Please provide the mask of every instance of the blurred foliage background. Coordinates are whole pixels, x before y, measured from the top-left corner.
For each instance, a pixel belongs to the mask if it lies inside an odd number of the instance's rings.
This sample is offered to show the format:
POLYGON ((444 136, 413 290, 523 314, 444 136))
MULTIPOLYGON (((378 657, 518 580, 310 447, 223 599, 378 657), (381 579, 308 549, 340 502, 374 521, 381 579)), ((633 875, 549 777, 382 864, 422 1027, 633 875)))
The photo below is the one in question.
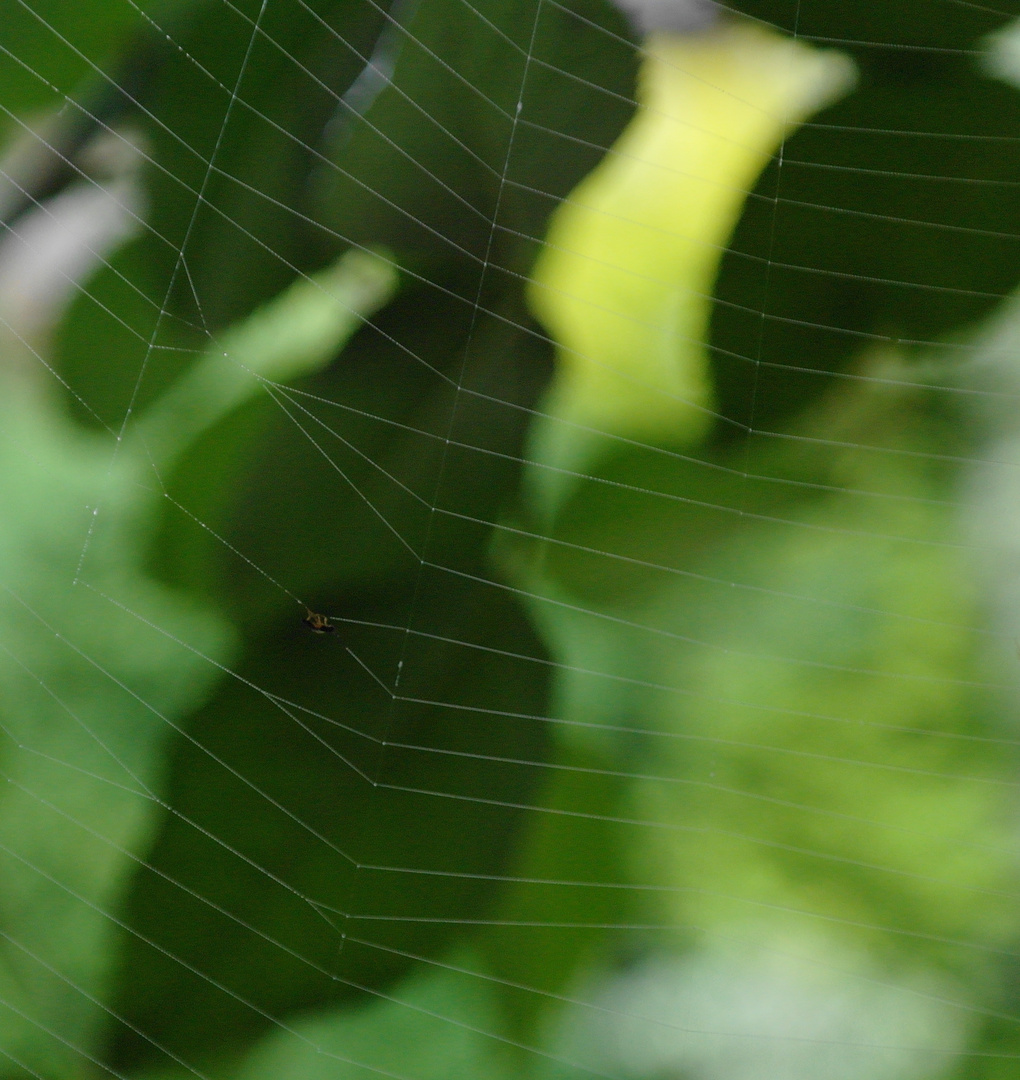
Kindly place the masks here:
POLYGON ((1006 1078, 1020 1059, 1020 932, 1017 817, 1020 602, 1020 306, 1020 5, 937 0, 671 0, 393 0, 0 0, 0 775, 0 1076, 355 1080, 364 1077, 676 1080, 1006 1078), (314 635, 302 621, 315 611, 333 631, 314 635))

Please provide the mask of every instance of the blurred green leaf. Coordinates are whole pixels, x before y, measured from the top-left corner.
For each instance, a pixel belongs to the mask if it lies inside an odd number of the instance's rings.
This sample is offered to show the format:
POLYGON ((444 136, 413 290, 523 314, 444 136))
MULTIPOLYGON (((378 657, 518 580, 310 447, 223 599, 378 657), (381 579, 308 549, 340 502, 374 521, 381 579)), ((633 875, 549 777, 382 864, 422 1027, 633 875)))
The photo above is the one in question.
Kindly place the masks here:
POLYGON ((533 609, 570 675, 558 684, 564 719, 577 725, 573 736, 635 775, 618 814, 631 825, 616 843, 625 854, 634 921, 671 924, 707 945, 743 933, 781 949, 800 941, 811 956, 848 949, 958 1002, 959 1042, 976 1028, 966 1017, 995 997, 999 958, 1015 939, 1013 900, 1017 878, 1012 811, 1015 741, 1001 711, 1005 658, 982 626, 977 554, 961 540, 953 500, 954 468, 923 457, 923 447, 943 447, 959 415, 941 413, 936 393, 866 386, 846 390, 796 432, 803 438, 699 464, 654 448, 630 449, 604 460, 594 481, 578 484, 548 542, 534 541, 533 609))
MULTIPOLYGON (((544 655, 516 601, 493 589, 435 573, 425 576, 409 638, 391 613, 408 610, 411 592, 348 597, 326 610, 342 629, 329 637, 310 636, 296 613, 248 645, 246 661, 189 726, 199 745, 182 742, 173 762, 168 814, 128 907, 127 921, 142 936, 126 938, 119 1006, 135 1027, 192 1061, 209 1060, 265 1030, 268 1020, 354 993, 355 986, 385 987, 408 966, 404 952, 431 957, 491 908, 500 873, 539 779, 528 763, 546 758, 548 737, 541 721, 547 667, 514 654, 544 655), (399 663, 401 676, 396 697, 389 693, 399 663)), ((154 1054, 147 1042, 128 1032, 117 1050, 122 1067, 154 1054)))
POLYGON ((36 1074, 78 1075, 106 1018, 100 1006, 112 973, 117 910, 138 854, 151 840, 166 749, 182 719, 208 693, 213 663, 228 660, 234 644, 228 627, 206 607, 155 582, 143 569, 150 524, 143 512, 152 500, 138 485, 134 463, 114 456, 114 441, 74 429, 43 398, 27 395, 6 377, 0 471, 4 512, 0 546, 0 715, 4 787, 0 791, 0 933, 2 937, 0 1036, 5 1051, 36 1074))

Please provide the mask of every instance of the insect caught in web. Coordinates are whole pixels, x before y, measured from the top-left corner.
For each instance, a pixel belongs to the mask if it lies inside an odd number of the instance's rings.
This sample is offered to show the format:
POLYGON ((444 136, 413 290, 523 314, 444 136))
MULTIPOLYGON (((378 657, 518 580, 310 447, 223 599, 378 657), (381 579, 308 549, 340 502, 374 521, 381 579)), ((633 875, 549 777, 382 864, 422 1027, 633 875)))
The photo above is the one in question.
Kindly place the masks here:
POLYGON ((306 606, 306 615, 302 621, 313 633, 320 634, 325 634, 334 632, 336 628, 327 617, 321 614, 314 612, 306 606))

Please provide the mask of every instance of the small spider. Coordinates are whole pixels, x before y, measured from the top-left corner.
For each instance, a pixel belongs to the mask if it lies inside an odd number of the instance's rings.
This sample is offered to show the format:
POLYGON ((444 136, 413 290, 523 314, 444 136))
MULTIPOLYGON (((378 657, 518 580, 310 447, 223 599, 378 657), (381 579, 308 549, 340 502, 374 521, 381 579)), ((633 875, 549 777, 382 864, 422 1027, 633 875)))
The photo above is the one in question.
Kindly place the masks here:
POLYGON ((325 634, 334 632, 336 628, 329 620, 326 616, 314 612, 310 609, 306 607, 306 615, 302 621, 311 631, 317 634, 325 634))

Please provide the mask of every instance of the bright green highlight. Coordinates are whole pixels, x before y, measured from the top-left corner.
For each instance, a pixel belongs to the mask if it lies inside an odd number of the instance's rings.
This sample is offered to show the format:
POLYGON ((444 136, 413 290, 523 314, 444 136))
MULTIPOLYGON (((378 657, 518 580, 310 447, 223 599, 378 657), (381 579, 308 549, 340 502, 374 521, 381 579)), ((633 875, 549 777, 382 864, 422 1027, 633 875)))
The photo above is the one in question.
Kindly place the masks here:
POLYGON ((712 394, 705 351, 713 286, 720 258, 754 181, 785 136, 808 116, 851 87, 852 63, 840 53, 819 50, 754 27, 730 27, 711 34, 686 38, 662 34, 650 39, 641 72, 637 116, 597 168, 575 189, 554 216, 545 249, 536 266, 530 291, 532 306, 559 345, 557 375, 543 408, 554 419, 540 426, 534 437, 535 458, 572 469, 591 454, 592 438, 557 420, 644 440, 695 441, 712 421, 712 394))

